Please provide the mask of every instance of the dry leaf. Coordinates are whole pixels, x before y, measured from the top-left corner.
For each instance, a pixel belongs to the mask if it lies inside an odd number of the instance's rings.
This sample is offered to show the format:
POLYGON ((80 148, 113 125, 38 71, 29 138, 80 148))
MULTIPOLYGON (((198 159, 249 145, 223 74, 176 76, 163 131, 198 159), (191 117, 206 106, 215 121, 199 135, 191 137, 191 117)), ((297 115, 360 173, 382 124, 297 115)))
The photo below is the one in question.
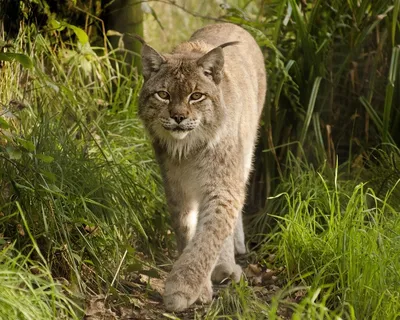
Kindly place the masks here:
POLYGON ((88 320, 113 320, 118 319, 116 313, 115 313, 110 309, 105 307, 105 296, 103 295, 99 295, 90 298, 87 303, 88 304, 86 310, 85 314, 85 319, 88 320))
POLYGON ((262 271, 261 267, 255 264, 249 264, 248 267, 243 270, 247 278, 252 285, 258 285, 262 283, 262 271))

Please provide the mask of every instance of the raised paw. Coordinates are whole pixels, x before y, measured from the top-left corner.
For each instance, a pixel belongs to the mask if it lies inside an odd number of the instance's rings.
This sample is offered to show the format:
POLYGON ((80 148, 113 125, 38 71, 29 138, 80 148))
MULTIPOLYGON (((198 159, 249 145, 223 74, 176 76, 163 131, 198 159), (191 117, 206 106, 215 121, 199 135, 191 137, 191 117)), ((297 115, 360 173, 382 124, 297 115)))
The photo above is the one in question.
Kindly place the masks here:
POLYGON ((238 265, 234 263, 231 263, 223 262, 221 263, 216 265, 212 273, 211 280, 216 283, 220 283, 223 281, 227 279, 231 279, 232 281, 237 282, 239 281, 242 274, 242 268, 238 265))

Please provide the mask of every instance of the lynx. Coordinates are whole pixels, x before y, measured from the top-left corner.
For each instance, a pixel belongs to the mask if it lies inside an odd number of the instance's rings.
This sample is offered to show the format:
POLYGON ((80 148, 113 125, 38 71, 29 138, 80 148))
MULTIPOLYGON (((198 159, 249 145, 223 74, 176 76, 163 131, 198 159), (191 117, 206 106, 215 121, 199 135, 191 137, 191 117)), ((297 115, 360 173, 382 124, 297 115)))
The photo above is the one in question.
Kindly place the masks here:
POLYGON ((173 227, 175 231, 179 256, 166 280, 164 298, 165 307, 171 311, 182 311, 195 302, 209 303, 212 299, 212 281, 218 282, 228 278, 238 282, 242 272, 241 267, 235 263, 235 252, 241 254, 246 252, 241 212, 245 199, 246 184, 252 165, 252 155, 257 136, 257 129, 264 102, 266 90, 266 75, 263 55, 255 40, 247 31, 233 24, 224 23, 207 26, 195 32, 188 42, 181 43, 169 54, 161 54, 147 44, 142 46, 142 59, 144 83, 139 100, 139 114, 151 138, 156 158, 160 166, 173 227))

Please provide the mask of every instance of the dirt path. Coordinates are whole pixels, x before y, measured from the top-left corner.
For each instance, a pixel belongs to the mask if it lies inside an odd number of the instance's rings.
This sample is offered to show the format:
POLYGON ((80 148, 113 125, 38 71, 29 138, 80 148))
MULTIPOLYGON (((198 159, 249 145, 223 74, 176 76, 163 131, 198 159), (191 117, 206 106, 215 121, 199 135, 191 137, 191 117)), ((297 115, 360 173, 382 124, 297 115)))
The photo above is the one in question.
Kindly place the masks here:
MULTIPOLYGON (((183 312, 175 313, 171 313, 165 310, 162 299, 162 295, 164 290, 164 282, 168 273, 164 271, 159 273, 159 278, 151 278, 147 275, 142 274, 138 274, 129 281, 120 282, 120 288, 111 290, 108 296, 103 295, 93 296, 87 299, 85 320, 112 320, 116 319, 120 320, 137 319, 143 320, 164 319, 179 319, 183 320, 202 319, 207 313, 209 306, 205 305, 196 304, 183 312)), ((246 279, 257 296, 263 302, 268 303, 276 292, 282 288, 278 285, 281 281, 282 268, 273 270, 262 268, 258 265, 254 264, 250 264, 243 268, 246 279)), ((220 291, 227 287, 227 283, 220 285, 214 285, 214 296, 218 297, 220 291)), ((287 309, 282 309, 279 313, 282 319, 289 319, 290 313, 287 309)))

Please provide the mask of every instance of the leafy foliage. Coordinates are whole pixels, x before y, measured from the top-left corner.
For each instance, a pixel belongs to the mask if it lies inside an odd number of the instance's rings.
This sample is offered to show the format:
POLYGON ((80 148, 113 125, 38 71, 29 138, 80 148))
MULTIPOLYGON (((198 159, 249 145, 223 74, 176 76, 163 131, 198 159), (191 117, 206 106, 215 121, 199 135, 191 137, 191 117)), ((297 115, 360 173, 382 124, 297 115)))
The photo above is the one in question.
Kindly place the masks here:
MULTIPOLYGON (((348 163, 349 169, 371 147, 375 147, 381 143, 399 144, 397 133, 399 126, 400 112, 397 107, 400 103, 398 71, 400 32, 398 23, 400 2, 391 0, 369 1, 301 1, 264 1, 264 7, 244 15, 239 16, 232 10, 229 20, 243 24, 256 36, 261 46, 267 48, 268 53, 266 61, 269 76, 268 83, 269 88, 261 133, 262 143, 258 157, 256 174, 253 183, 258 183, 249 199, 265 199, 273 193, 285 173, 287 156, 288 150, 319 167, 327 160, 330 167, 335 167, 336 161, 348 163)), ((262 201, 253 205, 264 208, 266 204, 262 201)))
MULTIPOLYGON (((13 47, 9 47, 0 57, 4 62, 1 69, 3 80, 0 84, 0 208, 1 216, 0 227, 2 255, 6 255, 5 250, 11 244, 27 259, 36 260, 40 254, 47 263, 43 268, 49 276, 66 279, 74 295, 91 292, 105 292, 113 279, 114 286, 119 286, 117 266, 125 258, 123 270, 142 264, 143 254, 140 258, 135 253, 139 250, 152 258, 159 256, 158 247, 170 244, 166 229, 158 227, 165 224, 163 197, 160 191, 160 181, 150 148, 139 120, 134 117, 136 113, 136 101, 141 82, 134 72, 126 76, 118 72, 118 65, 112 64, 115 54, 92 48, 88 42, 83 43, 80 34, 72 46, 53 34, 39 33, 32 26, 22 30, 13 47), (30 250, 34 239, 38 250, 30 250)), ((82 29, 70 27, 77 32, 82 29)))
MULTIPOLYGON (((399 218, 399 135, 400 122, 399 57, 399 24, 400 0, 318 1, 273 0, 260 2, 236 0, 217 9, 215 4, 175 2, 144 3, 157 25, 146 29, 159 38, 158 28, 171 28, 167 39, 181 39, 190 28, 205 23, 190 17, 190 9, 199 8, 198 18, 206 12, 218 12, 224 15, 216 18, 242 25, 254 35, 265 53, 269 88, 255 165, 256 169, 249 188, 249 211, 255 212, 251 232, 258 243, 257 262, 271 266, 265 257, 272 253, 278 258, 273 262, 286 270, 284 283, 274 295, 263 296, 244 280, 222 290, 204 317, 208 319, 278 319, 286 316, 295 319, 391 319, 399 315, 398 264, 400 223, 399 218), (180 10, 178 15, 161 15, 158 10, 171 10, 180 10), (176 32, 178 22, 182 31, 176 32)), ((82 295, 105 293, 106 297, 127 299, 125 281, 138 273, 157 278, 160 274, 153 264, 154 260, 170 263, 169 254, 159 248, 173 248, 158 173, 148 141, 136 116, 137 99, 142 80, 134 68, 128 68, 109 44, 94 7, 83 10, 80 1, 64 2, 41 1, 39 7, 46 18, 46 28, 31 23, 30 10, 38 10, 33 1, 20 1, 21 27, 14 41, 0 41, 0 252, 3 291, 0 295, 0 317, 53 319, 82 317, 82 295), (77 24, 58 13, 53 5, 70 5, 81 14, 77 24)))

